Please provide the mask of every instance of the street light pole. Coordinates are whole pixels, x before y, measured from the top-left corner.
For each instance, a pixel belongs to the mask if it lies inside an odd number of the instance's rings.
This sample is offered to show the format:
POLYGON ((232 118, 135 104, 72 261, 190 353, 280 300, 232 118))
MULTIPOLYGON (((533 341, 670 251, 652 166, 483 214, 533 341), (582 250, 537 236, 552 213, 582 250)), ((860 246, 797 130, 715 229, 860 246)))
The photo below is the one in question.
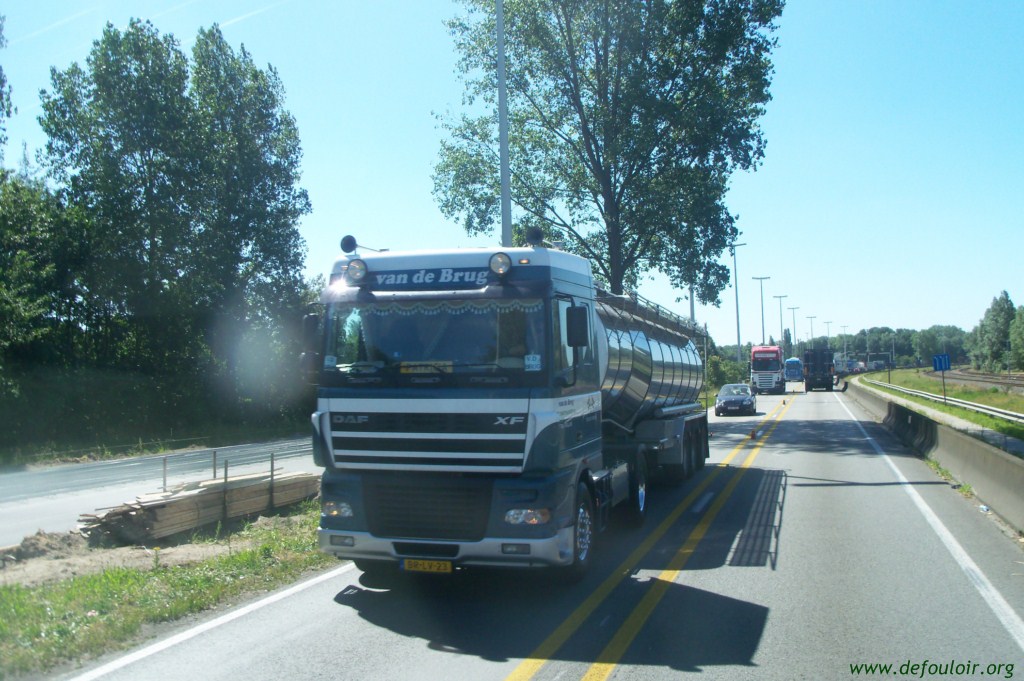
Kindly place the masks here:
POLYGON ((780 311, 780 342, 782 346, 783 352, 785 355, 785 340, 784 336, 783 307, 782 300, 789 296, 785 295, 776 295, 772 297, 779 299, 780 311))
POLYGON ((797 336, 795 316, 795 311, 801 308, 797 307, 789 307, 786 309, 790 309, 792 313, 793 322, 792 342, 795 348, 797 345, 797 336))
POLYGON ((503 0, 496 0, 497 64, 498 88, 500 189, 500 200, 502 227, 502 246, 509 249, 512 245, 509 152, 508 131, 507 98, 505 58, 505 43, 503 11, 503 0))
POLYGON ((763 289, 763 281, 771 278, 766 276, 764 277, 752 277, 753 280, 758 280, 760 284, 761 306, 762 335, 762 346, 765 342, 764 308, 763 289))
POLYGON ((830 350, 830 326, 832 322, 830 321, 826 321, 828 322, 824 322, 826 326, 827 336, 827 343, 826 348, 830 350))
POLYGON ((738 279, 736 253, 736 249, 741 246, 745 246, 745 243, 731 243, 729 247, 733 257, 734 263, 734 282, 736 306, 737 343, 737 363, 742 365, 742 359, 740 333, 740 315, 739 310, 738 279))
POLYGON ((817 316, 806 316, 810 321, 810 336, 809 340, 810 346, 813 350, 814 344, 813 324, 813 320, 817 316))
POLYGON ((848 336, 846 331, 849 325, 840 325, 843 330, 843 346, 844 350, 843 351, 844 361, 848 362, 847 347, 847 342, 848 336))

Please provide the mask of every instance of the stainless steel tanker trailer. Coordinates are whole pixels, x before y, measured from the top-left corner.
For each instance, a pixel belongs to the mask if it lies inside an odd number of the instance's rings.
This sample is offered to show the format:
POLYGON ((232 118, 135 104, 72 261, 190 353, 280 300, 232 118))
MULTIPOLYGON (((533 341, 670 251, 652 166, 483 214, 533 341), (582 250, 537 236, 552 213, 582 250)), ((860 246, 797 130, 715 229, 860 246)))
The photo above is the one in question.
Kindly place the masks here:
POLYGON ((312 415, 314 459, 322 466, 320 549, 355 562, 360 569, 448 572, 463 566, 553 567, 574 578, 582 575, 590 560, 594 535, 608 524, 612 509, 620 506, 631 521, 641 524, 647 511, 648 482, 655 474, 680 482, 702 467, 708 455, 707 412, 697 399, 703 385, 704 367, 693 341, 699 332, 686 321, 636 296, 613 296, 595 288, 589 261, 561 251, 541 247, 362 253, 348 236, 321 298, 324 312, 306 318, 303 366, 317 380, 317 411, 312 415))

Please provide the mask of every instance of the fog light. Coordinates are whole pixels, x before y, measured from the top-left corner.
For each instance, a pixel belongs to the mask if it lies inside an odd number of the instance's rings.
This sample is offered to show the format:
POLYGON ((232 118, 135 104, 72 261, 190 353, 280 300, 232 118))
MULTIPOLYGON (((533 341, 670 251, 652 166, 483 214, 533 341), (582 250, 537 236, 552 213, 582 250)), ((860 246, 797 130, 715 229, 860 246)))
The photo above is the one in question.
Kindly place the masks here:
POLYGON ((511 509, 505 513, 505 522, 512 525, 524 524, 525 525, 541 525, 549 522, 551 518, 551 514, 549 509, 511 509))
POLYGON ((531 552, 531 548, 529 544, 502 544, 502 553, 508 555, 529 555, 531 552))
POLYGON ((328 542, 333 546, 354 547, 354 537, 350 536, 336 535, 331 535, 328 542))
POLYGON ((353 518, 355 514, 351 505, 347 501, 325 500, 322 503, 322 515, 331 517, 344 518, 353 518))

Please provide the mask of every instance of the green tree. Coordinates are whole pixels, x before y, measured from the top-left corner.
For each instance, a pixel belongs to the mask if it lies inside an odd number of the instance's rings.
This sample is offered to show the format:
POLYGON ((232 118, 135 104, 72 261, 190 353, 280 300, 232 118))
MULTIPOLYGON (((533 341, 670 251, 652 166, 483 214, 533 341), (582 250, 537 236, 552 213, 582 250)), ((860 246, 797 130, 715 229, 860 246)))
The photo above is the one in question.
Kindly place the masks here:
POLYGON ((956 326, 942 325, 933 325, 933 326, 915 333, 912 342, 914 352, 919 360, 926 366, 930 366, 932 357, 937 354, 949 354, 953 362, 959 362, 965 355, 963 348, 966 332, 956 326))
MULTIPOLYGON (((84 303, 76 274, 81 270, 82 246, 78 238, 82 231, 80 211, 68 208, 60 194, 50 191, 44 183, 7 170, 0 170, 0 369, 15 362, 24 365, 46 364, 66 365, 84 336, 85 323, 80 313, 84 303)), ((0 380, 7 392, 18 392, 17 381, 0 380)))
POLYGON ((1006 367, 1010 351, 1010 327, 1016 315, 1016 310, 1007 292, 1003 291, 1000 295, 994 298, 991 305, 972 333, 970 348, 971 361, 975 367, 988 371, 997 371, 1006 367))
MULTIPOLYGON (((769 98, 773 21, 782 12, 782 0, 694 0, 609 3, 597 0, 508 0, 505 5, 512 199, 517 209, 515 230, 521 242, 525 228, 540 227, 553 239, 565 240, 568 249, 591 259, 597 274, 616 293, 635 286, 641 273, 654 269, 665 273, 678 288, 691 288, 703 303, 716 302, 730 272, 716 260, 738 232, 723 200, 732 171, 755 168, 763 156, 764 141, 757 123, 769 98)), ((460 57, 468 105, 482 102, 485 114, 445 123, 451 139, 443 142, 434 177, 434 193, 445 216, 462 218, 468 233, 490 233, 499 216, 498 158, 494 114, 496 91, 494 3, 489 0, 464 0, 469 15, 449 22, 460 57)))
MULTIPOLYGON (((190 214, 197 156, 190 124, 192 106, 187 96, 188 64, 172 36, 161 37, 151 24, 133 20, 122 33, 109 23, 87 58, 88 72, 75 64, 64 71, 51 69, 52 93, 43 92, 40 122, 48 137, 44 159, 51 176, 69 189, 72 202, 87 207, 93 223, 87 241, 91 255, 89 291, 101 313, 102 326, 108 331, 120 321, 127 321, 134 364, 148 370, 174 363, 188 365, 195 359, 196 348, 186 351, 193 330, 188 322, 190 300, 182 293, 182 281, 193 268, 195 247, 190 214)), ((123 347, 109 347, 107 360, 125 356, 123 347)))
MULTIPOLYGON (((13 110, 11 96, 11 88, 1 65, 0 68, 0 163, 4 158, 4 152, 7 141, 6 121, 11 117, 13 110)), ((0 49, 6 48, 7 43, 4 33, 5 16, 0 15, 0 49)))
POLYGON ((245 49, 236 55, 216 27, 198 32, 192 66, 173 36, 162 36, 151 23, 133 20, 123 32, 108 25, 90 53, 85 70, 75 63, 63 71, 51 70, 52 92, 44 92, 41 122, 48 137, 45 158, 48 174, 67 188, 71 202, 87 211, 91 227, 81 238, 89 254, 83 288, 92 308, 91 328, 104 330, 103 361, 161 373, 197 372, 214 362, 233 370, 238 345, 249 324, 272 325, 301 307, 305 289, 300 270, 305 247, 297 229, 298 218, 310 208, 305 191, 297 187, 301 154, 295 122, 283 107, 283 88, 274 69, 259 70, 245 49))
POLYGON ((1014 318, 1010 326, 1009 336, 1012 369, 1019 370, 1024 370, 1024 306, 1019 306, 1016 310, 1014 318))
POLYGON ((274 329, 304 308, 306 291, 301 273, 305 246, 296 226, 300 217, 311 209, 307 195, 299 186, 301 152, 295 119, 283 108, 284 90, 275 69, 259 70, 244 47, 237 54, 224 39, 217 26, 199 32, 193 51, 192 98, 195 104, 197 137, 204 152, 201 163, 201 192, 197 206, 203 227, 198 238, 198 268, 195 299, 202 310, 205 336, 231 376, 236 379, 240 359, 258 349, 263 362, 245 364, 250 367, 264 367, 290 359, 295 347, 267 341, 278 337, 274 329), (245 339, 255 334, 262 340, 244 351, 245 339), (277 361, 269 364, 264 354, 273 350, 277 361))
POLYGON ((47 306, 46 284, 54 269, 46 257, 46 225, 49 209, 41 192, 13 177, 9 171, 0 170, 0 360, 10 347, 26 344, 45 333, 47 306))

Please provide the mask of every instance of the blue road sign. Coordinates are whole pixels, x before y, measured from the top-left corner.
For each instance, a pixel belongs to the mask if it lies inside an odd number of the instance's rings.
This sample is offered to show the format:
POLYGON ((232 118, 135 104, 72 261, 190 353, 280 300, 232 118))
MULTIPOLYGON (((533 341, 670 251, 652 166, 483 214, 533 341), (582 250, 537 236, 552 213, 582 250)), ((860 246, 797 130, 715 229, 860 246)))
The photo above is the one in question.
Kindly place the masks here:
POLYGON ((933 369, 936 371, 945 371, 951 368, 950 356, 947 354, 938 354, 933 356, 933 369))

